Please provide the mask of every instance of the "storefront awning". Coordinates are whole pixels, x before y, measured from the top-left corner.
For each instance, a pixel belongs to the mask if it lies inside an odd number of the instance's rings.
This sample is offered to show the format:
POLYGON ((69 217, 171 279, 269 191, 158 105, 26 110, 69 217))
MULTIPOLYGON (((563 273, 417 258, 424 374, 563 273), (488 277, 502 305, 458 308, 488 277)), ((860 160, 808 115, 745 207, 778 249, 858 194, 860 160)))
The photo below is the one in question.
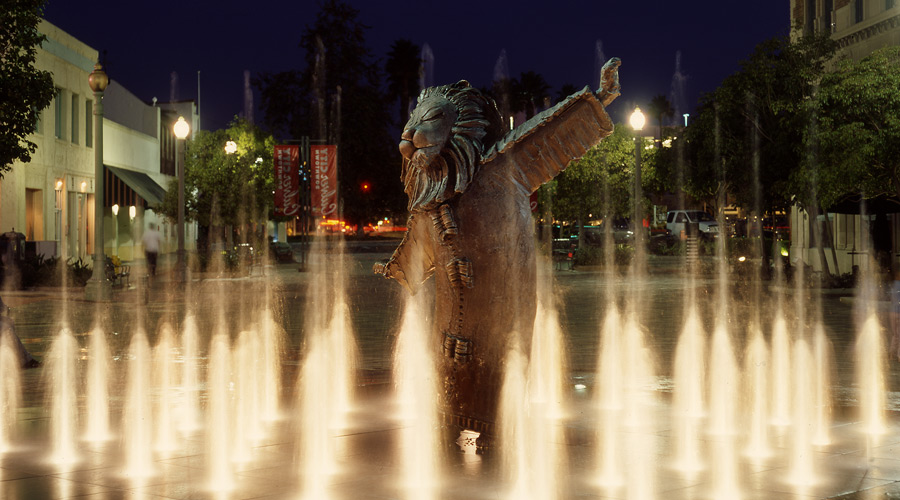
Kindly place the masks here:
POLYGON ((149 204, 154 205, 160 205, 165 198, 166 190, 146 174, 106 165, 107 173, 105 181, 105 196, 104 205, 109 206, 116 204, 124 206, 149 204))

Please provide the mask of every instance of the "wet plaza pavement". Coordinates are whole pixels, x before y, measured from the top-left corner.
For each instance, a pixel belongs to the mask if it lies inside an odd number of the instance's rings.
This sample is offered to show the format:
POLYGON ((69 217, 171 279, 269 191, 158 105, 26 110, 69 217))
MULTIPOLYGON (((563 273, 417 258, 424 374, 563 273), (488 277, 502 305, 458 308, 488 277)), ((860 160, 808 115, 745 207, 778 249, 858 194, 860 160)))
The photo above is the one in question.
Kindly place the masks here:
MULTIPOLYGON (((145 306, 139 289, 116 290, 114 302, 97 306, 82 299, 83 291, 66 296, 56 289, 4 293, 3 297, 25 346, 38 359, 44 358, 64 316, 86 360, 91 330, 98 321, 108 337, 112 360, 111 421, 122 421, 124 375, 132 333, 143 326, 154 346, 160 321, 180 325, 188 308, 200 318, 223 317, 232 337, 252 323, 266 289, 270 290, 287 337, 283 368, 282 419, 268 424, 266 436, 257 443, 249 457, 233 466, 234 489, 225 493, 211 491, 206 429, 183 436, 178 449, 155 454, 151 473, 141 479, 123 471, 126 451, 116 439, 100 443, 81 443, 78 462, 64 467, 49 462, 49 405, 44 394, 46 366, 23 372, 23 404, 18 413, 18 434, 10 450, 0 456, 0 498, 185 499, 214 498, 302 498, 306 479, 296 452, 298 430, 293 403, 306 332, 306 306, 310 301, 310 272, 298 272, 297 265, 281 263, 240 278, 210 278, 193 281, 188 290, 177 290, 163 278, 155 283, 145 306)), ((639 498, 692 499, 723 498, 715 477, 722 475, 712 458, 702 471, 687 475, 671 466, 677 434, 670 410, 672 395, 672 361, 683 320, 685 293, 695 292, 708 329, 712 323, 715 283, 710 276, 688 283, 680 275, 678 258, 654 261, 640 313, 656 363, 657 385, 652 399, 644 404, 652 425, 621 432, 625 443, 637 443, 621 465, 619 486, 603 484, 597 419, 591 397, 601 381, 596 375, 601 323, 606 307, 603 297, 607 287, 626 288, 627 278, 592 269, 553 272, 553 287, 566 341, 571 405, 552 433, 557 467, 545 470, 560 498, 639 498)), ((834 398, 832 444, 816 448, 812 463, 817 479, 797 486, 789 478, 792 468, 790 427, 773 428, 771 437, 772 455, 765 460, 736 459, 734 473, 741 490, 731 498, 900 498, 900 397, 900 364, 890 362, 886 379, 889 410, 888 431, 876 439, 866 439, 857 414, 853 362, 856 331, 853 291, 817 294, 807 301, 821 300, 825 329, 834 350, 834 398)), ((360 253, 348 256, 347 296, 360 353, 358 399, 345 427, 331 433, 338 468, 327 481, 327 495, 318 498, 349 499, 420 498, 405 494, 402 459, 397 452, 407 427, 397 416, 391 387, 391 355, 406 294, 398 285, 371 274, 371 265, 388 254, 360 253)), ((435 499, 509 499, 509 478, 504 475, 500 453, 468 454, 447 443, 439 449, 442 472, 435 499)), ((751 300, 729 301, 735 318, 753 314, 751 300)), ((200 323, 201 346, 209 345, 214 320, 200 323)), ((703 438, 704 453, 714 458, 720 439, 703 438)), ((735 352, 743 352, 745 333, 734 331, 735 352)), ((790 289, 784 293, 786 311, 794 311, 790 289)), ((774 303, 765 301, 763 318, 770 318, 774 303)))

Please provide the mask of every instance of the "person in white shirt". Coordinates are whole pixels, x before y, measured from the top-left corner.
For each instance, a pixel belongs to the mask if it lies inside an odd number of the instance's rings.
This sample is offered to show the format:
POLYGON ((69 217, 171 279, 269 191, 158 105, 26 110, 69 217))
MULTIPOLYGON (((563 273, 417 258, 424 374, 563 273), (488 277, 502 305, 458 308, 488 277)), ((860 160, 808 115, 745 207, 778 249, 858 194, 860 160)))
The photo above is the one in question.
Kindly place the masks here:
POLYGON ((160 235, 156 228, 156 224, 150 223, 148 228, 145 232, 142 239, 144 250, 148 265, 149 273, 151 276, 155 276, 157 264, 157 260, 160 244, 160 235))

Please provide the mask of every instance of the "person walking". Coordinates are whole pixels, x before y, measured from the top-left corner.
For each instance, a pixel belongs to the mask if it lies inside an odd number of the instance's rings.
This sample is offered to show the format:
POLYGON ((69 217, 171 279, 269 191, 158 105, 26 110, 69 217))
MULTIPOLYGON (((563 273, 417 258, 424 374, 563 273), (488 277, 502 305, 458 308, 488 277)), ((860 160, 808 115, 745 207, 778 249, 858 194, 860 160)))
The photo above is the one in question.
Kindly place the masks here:
POLYGON ((43 364, 33 357, 26 349, 17 334, 14 323, 10 316, 10 308, 0 299, 0 344, 5 343, 13 348, 17 355, 22 368, 35 368, 39 367, 43 364))
POLYGON ((147 260, 148 270, 150 276, 155 278, 157 263, 157 259, 160 246, 160 235, 154 223, 150 223, 142 238, 145 256, 147 260))

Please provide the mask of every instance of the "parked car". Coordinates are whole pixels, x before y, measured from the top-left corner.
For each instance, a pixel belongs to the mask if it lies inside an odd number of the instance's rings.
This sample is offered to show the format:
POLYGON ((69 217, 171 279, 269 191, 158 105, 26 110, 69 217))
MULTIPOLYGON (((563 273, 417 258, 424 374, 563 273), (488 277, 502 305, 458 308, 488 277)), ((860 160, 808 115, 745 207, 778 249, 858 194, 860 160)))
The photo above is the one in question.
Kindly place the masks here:
POLYGON ((689 224, 696 223, 701 237, 714 238, 719 234, 719 228, 718 224, 713 216, 704 211, 698 210, 672 210, 667 213, 666 224, 666 228, 671 235, 678 237, 684 232, 686 234, 689 229, 689 224))

